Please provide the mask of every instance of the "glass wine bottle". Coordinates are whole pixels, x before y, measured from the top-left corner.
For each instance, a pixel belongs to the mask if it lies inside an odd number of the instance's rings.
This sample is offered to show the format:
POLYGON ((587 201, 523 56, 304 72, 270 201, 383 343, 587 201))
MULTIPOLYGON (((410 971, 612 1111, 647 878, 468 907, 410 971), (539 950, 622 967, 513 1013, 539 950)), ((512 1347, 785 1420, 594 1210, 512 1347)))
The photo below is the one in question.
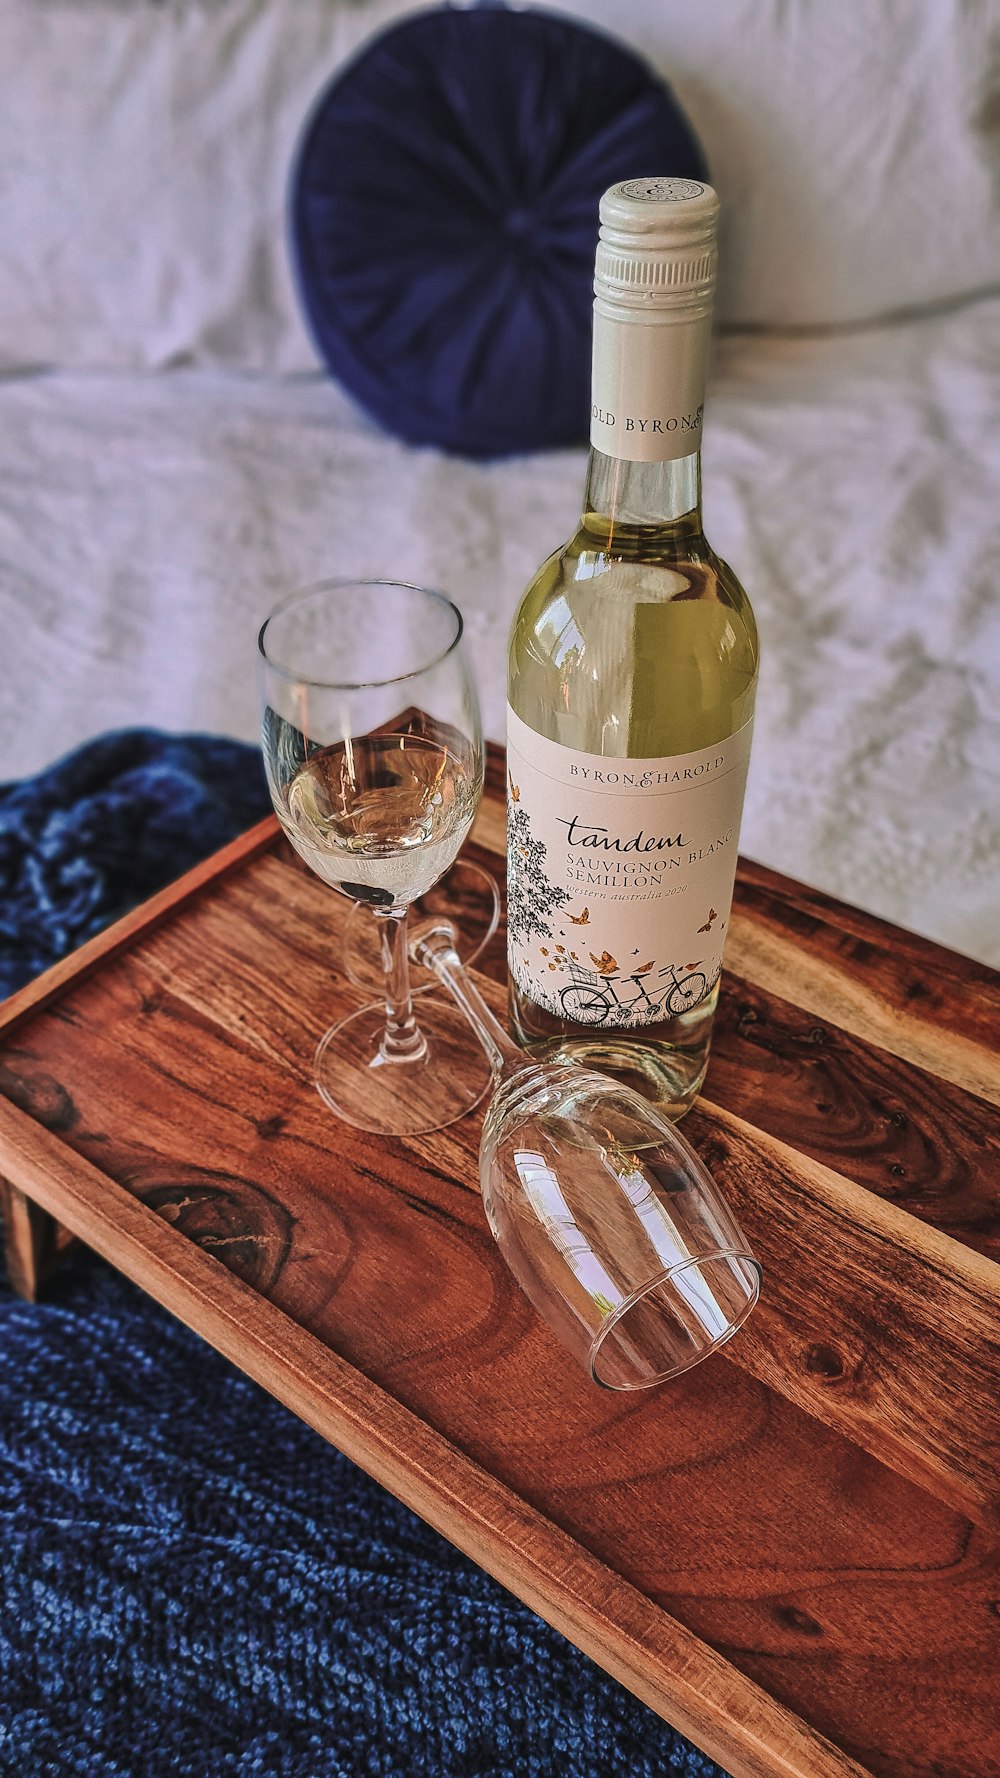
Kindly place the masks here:
POLYGON ((543 564, 525 593, 511 631, 508 684, 508 934, 512 1029, 519 1043, 550 1058, 578 1061, 623 1076, 676 1118, 688 1109, 704 1080, 732 895, 758 673, 758 641, 749 599, 733 572, 710 548, 701 525, 700 449, 705 366, 715 274, 718 200, 711 187, 689 179, 643 179, 616 185, 603 197, 596 272, 591 443, 583 515, 575 536, 543 564))

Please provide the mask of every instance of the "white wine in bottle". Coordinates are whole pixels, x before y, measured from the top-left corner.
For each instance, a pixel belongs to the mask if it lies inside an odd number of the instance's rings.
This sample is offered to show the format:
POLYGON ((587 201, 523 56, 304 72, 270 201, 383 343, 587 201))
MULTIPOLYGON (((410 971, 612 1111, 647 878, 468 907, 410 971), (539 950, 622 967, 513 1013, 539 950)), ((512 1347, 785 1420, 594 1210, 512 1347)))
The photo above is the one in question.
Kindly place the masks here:
POLYGON ((517 1040, 549 1057, 573 1059, 623 1076, 676 1117, 689 1108, 704 1079, 733 888, 758 672, 757 630, 746 593, 703 536, 700 506, 700 450, 705 369, 716 261, 717 196, 709 186, 687 179, 654 178, 626 181, 604 194, 596 269, 591 444, 583 516, 574 537, 542 565, 520 604, 510 639, 508 693, 508 941, 512 1027, 517 1040))

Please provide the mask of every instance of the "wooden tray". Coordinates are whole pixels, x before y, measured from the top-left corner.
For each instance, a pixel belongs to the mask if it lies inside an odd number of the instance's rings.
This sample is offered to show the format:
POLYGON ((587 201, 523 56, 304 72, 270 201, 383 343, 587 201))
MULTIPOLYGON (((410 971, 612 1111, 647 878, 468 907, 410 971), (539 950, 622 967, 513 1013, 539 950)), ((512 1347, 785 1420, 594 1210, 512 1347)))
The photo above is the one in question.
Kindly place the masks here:
MULTIPOLYGON (((345 903, 305 872, 267 821, 11 999, 0 1014, 0 1146, 11 1270, 29 1295, 57 1241, 54 1219, 119 1266, 740 1778, 839 1778, 865 1771, 894 1778, 996 1778, 1000 1773, 1000 1573, 998 1140, 1000 983, 988 970, 752 864, 741 867, 708 1094, 684 1125, 733 1202, 766 1267, 763 1303, 736 1341, 677 1383, 640 1399, 601 1394, 568 1362, 509 1278, 488 1233, 475 1182, 479 1118, 409 1142, 366 1137, 332 1120, 309 1083, 313 1046, 331 1017, 365 999, 337 977, 345 903)), ((499 872, 503 830, 501 756, 496 751, 471 853, 499 872)), ((503 948, 496 940, 482 962, 484 992, 502 1005, 503 948)))

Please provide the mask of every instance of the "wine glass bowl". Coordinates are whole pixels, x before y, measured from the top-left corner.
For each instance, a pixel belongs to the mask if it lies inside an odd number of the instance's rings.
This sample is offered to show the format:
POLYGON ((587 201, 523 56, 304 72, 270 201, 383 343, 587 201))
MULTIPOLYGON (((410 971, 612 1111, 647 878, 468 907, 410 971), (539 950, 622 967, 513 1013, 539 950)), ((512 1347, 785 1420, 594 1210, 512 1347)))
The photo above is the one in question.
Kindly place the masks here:
POLYGON ((413 1134, 439 1127, 464 1114, 488 1085, 488 1070, 455 1010, 444 1004, 430 1008, 419 1026, 413 1012, 405 934, 406 909, 448 871, 468 834, 482 793, 484 754, 477 698, 461 645, 462 617, 443 595, 400 582, 332 580, 305 587, 270 615, 260 630, 263 754, 273 805, 288 841, 322 880, 371 914, 383 971, 385 1002, 351 1015, 325 1034, 316 1053, 315 1082, 327 1105, 350 1124, 388 1134, 413 1134))
POLYGON ((286 787, 281 823, 292 844, 323 880, 358 902, 377 909, 408 905, 425 893, 451 865, 472 824, 478 793, 469 765, 447 743, 416 728, 417 717, 406 716, 404 726, 386 734, 369 734, 331 743, 307 754, 286 787))
POLYGON ((481 1187, 490 1227, 518 1284, 598 1385, 617 1390, 639 1389, 679 1375, 730 1339, 753 1308, 759 1292, 760 1270, 701 1161, 667 1118, 630 1087, 584 1068, 558 1065, 524 1072, 499 1088, 486 1115, 481 1146, 481 1187))
POLYGON ((741 1327, 758 1300, 762 1273, 734 1217, 700 1159, 664 1113, 623 1082, 573 1064, 541 1061, 516 1048, 493 1016, 458 957, 446 922, 416 931, 412 951, 449 991, 476 1032, 491 1065, 495 1087, 483 1124, 479 1160, 481 1191, 492 1232, 515 1279, 560 1340, 599 1386, 633 1391, 677 1376, 722 1346, 741 1327))

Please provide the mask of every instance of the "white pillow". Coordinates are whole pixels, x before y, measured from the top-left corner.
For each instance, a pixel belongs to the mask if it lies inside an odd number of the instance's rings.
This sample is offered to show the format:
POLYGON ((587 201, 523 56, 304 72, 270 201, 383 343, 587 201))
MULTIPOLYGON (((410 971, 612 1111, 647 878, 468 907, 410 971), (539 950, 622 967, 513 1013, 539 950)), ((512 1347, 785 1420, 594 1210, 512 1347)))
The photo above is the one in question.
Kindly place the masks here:
MULTIPOLYGON (((706 150, 713 182, 722 196, 720 318, 732 323, 784 327, 861 322, 974 293, 1000 284, 1000 14, 996 6, 957 0, 614 0, 614 27, 648 55, 672 83, 706 150)), ((597 23, 611 18, 608 0, 551 1, 597 23)))
MULTIPOLYGON (((399 0, 212 0, 166 5, 147 0, 0 0, 0 57, 8 75, 0 123, 0 369, 42 364, 106 367, 161 366, 193 361, 281 371, 312 368, 317 362, 294 301, 285 237, 285 200, 295 145, 317 91, 372 31, 413 9, 399 0)), ((616 31, 650 56, 673 84, 705 146, 725 206, 720 316, 729 322, 770 326, 838 324, 932 303, 1000 281, 1000 144, 989 89, 989 9, 951 0, 670 0, 555 0, 556 5, 616 31)))
POLYGON ((351 8, 318 0, 181 0, 176 5, 140 0, 0 0, 0 63, 10 72, 0 120, 0 365, 166 366, 193 360, 259 369, 315 368, 316 359, 299 316, 289 272, 285 236, 286 192, 295 146, 310 105, 325 79, 381 20, 404 10, 398 3, 351 8))

